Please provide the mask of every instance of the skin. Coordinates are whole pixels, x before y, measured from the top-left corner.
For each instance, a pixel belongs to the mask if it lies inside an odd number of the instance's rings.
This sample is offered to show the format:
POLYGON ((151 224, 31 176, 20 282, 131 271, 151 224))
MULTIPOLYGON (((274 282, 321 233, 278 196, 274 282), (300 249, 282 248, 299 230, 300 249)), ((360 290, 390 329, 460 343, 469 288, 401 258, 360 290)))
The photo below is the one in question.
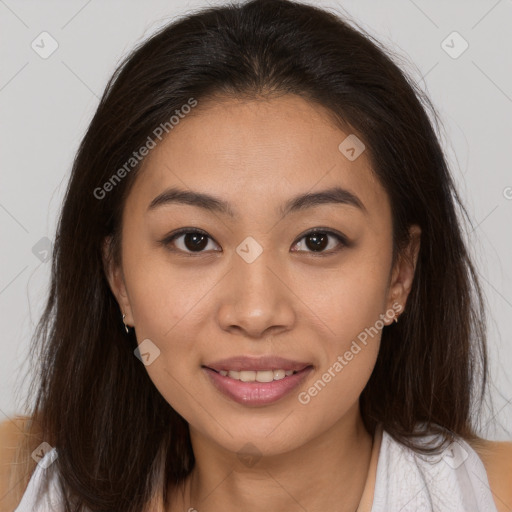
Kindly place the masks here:
POLYGON ((354 512, 359 502, 368 470, 372 439, 363 426, 357 401, 372 372, 379 351, 380 332, 306 405, 300 403, 295 392, 273 404, 253 408, 233 402, 215 390, 200 366, 230 356, 274 354, 313 364, 315 368, 299 391, 308 389, 350 346, 357 336, 389 310, 385 323, 393 322, 393 304, 404 307, 411 287, 420 238, 419 227, 412 227, 413 241, 399 264, 391 270, 392 247, 391 212, 387 195, 373 175, 365 152, 351 162, 337 148, 347 135, 333 124, 324 110, 292 95, 276 99, 252 101, 221 100, 196 107, 195 114, 187 117, 151 152, 125 204, 122 233, 122 267, 109 267, 108 278, 128 325, 135 327, 138 342, 148 338, 160 349, 160 355, 145 369, 161 394, 188 422, 197 466, 172 510, 190 506, 200 510, 240 511, 294 510, 354 512), (147 207, 154 197, 170 186, 212 194, 230 203, 236 218, 184 204, 169 204, 149 212, 147 207), (320 190, 341 185, 359 197, 367 212, 347 204, 322 204, 283 217, 276 211, 287 199, 302 193, 320 190), (330 237, 326 257, 319 256, 307 246, 303 233, 319 226, 342 232, 353 244, 346 248, 330 237), (185 246, 183 236, 166 248, 158 242, 182 226, 205 230, 211 239, 200 256, 185 246), (263 253, 249 265, 234 250, 249 235, 263 247, 263 253), (252 468, 242 463, 236 454, 250 441, 262 457, 252 468))

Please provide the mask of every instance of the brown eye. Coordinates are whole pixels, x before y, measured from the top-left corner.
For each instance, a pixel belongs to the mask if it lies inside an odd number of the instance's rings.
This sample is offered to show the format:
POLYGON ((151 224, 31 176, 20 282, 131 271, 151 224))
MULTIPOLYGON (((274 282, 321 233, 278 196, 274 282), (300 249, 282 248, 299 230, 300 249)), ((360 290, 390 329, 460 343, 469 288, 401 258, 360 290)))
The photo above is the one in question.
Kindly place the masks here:
POLYGON ((329 240, 329 236, 324 233, 313 233, 305 237, 306 241, 306 246, 313 251, 321 251, 325 249, 328 245, 329 240))
MULTIPOLYGON (((328 231, 324 231, 317 229, 302 236, 301 241, 304 240, 302 247, 306 246, 305 249, 296 249, 294 252, 331 253, 341 249, 343 247, 349 245, 346 239, 342 235, 328 231), (334 243, 329 239, 335 239, 334 243)), ((300 241, 293 246, 296 247, 302 243, 300 241)))
POLYGON ((162 244, 171 250, 181 251, 187 253, 197 253, 206 252, 205 250, 208 246, 209 241, 212 240, 210 236, 204 232, 196 229, 183 229, 173 234, 162 241, 162 244))

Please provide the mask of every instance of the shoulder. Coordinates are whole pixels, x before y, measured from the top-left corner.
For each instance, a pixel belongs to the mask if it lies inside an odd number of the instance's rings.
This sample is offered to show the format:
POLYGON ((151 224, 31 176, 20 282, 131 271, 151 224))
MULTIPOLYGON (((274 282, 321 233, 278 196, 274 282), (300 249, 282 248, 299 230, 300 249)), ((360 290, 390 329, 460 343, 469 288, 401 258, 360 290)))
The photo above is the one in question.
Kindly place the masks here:
POLYGON ((31 476, 36 466, 36 462, 32 459, 31 454, 33 450, 42 441, 36 425, 29 416, 17 416, 0 422, 0 512, 11 511, 17 507, 28 485, 31 476))
POLYGON ((509 512, 512 508, 512 442, 498 442, 481 439, 469 441, 467 442, 476 452, 482 461, 486 470, 489 482, 497 508, 499 512, 509 512))

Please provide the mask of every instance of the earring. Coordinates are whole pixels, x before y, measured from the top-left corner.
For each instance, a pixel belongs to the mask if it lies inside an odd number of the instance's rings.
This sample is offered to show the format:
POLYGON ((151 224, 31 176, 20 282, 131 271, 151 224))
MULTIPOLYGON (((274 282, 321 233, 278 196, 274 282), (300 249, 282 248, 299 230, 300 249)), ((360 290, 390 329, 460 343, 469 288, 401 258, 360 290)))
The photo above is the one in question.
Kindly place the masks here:
POLYGON ((394 320, 395 323, 398 323, 398 316, 400 315, 395 315, 394 320))
POLYGON ((125 327, 126 333, 129 333, 129 329, 125 322, 124 321, 124 320, 126 316, 127 315, 123 314, 122 319, 125 327))

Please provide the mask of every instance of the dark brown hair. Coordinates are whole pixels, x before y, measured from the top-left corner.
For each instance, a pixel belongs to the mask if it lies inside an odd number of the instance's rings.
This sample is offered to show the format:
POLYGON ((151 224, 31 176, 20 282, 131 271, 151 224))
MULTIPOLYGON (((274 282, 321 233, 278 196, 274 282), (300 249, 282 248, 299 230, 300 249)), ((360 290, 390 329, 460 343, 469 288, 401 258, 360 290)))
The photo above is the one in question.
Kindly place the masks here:
POLYGON ((141 511, 157 491, 165 502, 168 489, 185 479, 195 464, 186 421, 165 401, 134 354, 137 343, 133 330, 126 336, 117 303, 106 281, 101 249, 106 237, 112 236, 111 257, 120 264, 120 239, 123 204, 140 167, 138 163, 100 200, 93 192, 104 185, 172 114, 193 99, 199 103, 220 96, 230 98, 267 98, 292 93, 327 109, 341 127, 357 134, 365 142, 375 175, 388 193, 392 207, 394 262, 401 255, 411 223, 420 225, 423 234, 411 294, 399 322, 384 328, 376 366, 360 398, 361 414, 370 434, 379 422, 392 437, 420 452, 414 428, 421 423, 428 432, 441 431, 449 442, 455 434, 468 439, 476 438, 476 408, 485 396, 487 369, 485 315, 481 289, 466 247, 457 207, 468 217, 455 189, 439 140, 438 116, 425 94, 395 63, 378 41, 333 13, 312 6, 285 0, 254 0, 246 3, 208 8, 173 21, 137 47, 118 67, 108 84, 77 153, 56 231, 48 302, 33 339, 34 365, 39 369, 31 387, 35 398, 29 410, 42 429, 44 439, 58 450, 57 466, 63 488, 70 496, 67 510, 141 511))

